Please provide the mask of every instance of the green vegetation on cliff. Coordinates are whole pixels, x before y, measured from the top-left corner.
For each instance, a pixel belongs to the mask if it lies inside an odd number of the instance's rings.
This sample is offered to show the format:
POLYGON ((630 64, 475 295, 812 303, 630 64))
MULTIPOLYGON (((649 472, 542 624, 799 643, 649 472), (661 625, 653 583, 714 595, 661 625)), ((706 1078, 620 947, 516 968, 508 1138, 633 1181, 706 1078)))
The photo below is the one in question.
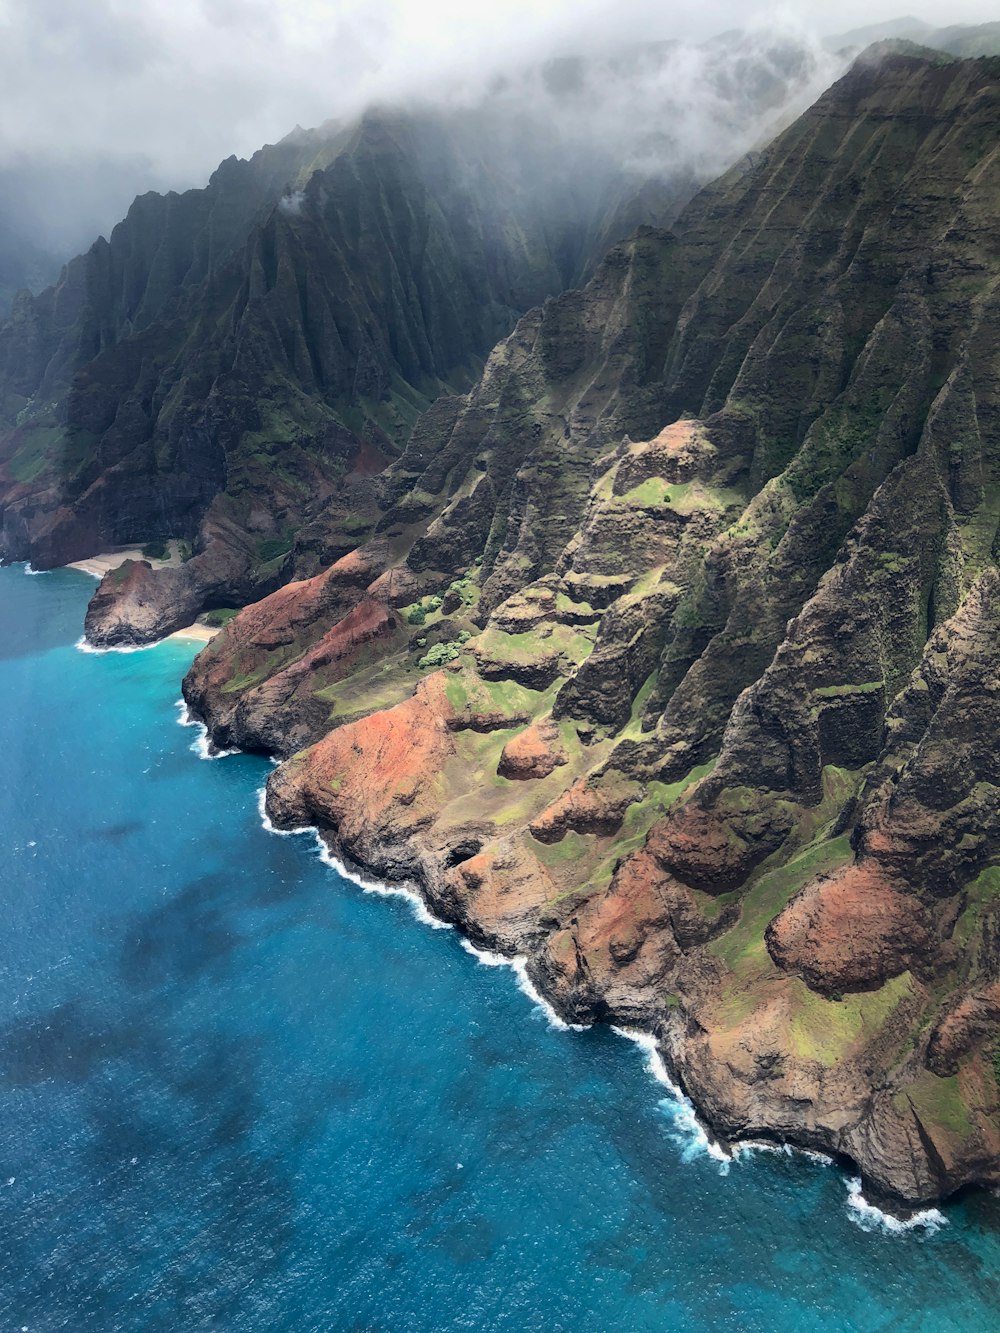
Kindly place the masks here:
POLYGON ((993 1066, 1000 999, 993 867, 1000 861, 997 646, 1000 640, 999 421, 1000 60, 939 60, 887 49, 861 61, 753 162, 744 162, 695 198, 670 233, 645 227, 608 254, 586 287, 556 295, 521 318, 468 388, 429 407, 368 495, 369 531, 359 540, 317 538, 315 571, 239 614, 188 675, 184 693, 220 742, 293 755, 270 779, 272 817, 333 829, 347 851, 384 874, 417 878, 441 912, 468 927, 480 943, 527 956, 532 977, 568 1017, 647 1026, 722 1134, 789 1138, 854 1156, 866 1175, 900 1198, 923 1203, 972 1180, 1000 1180, 1000 1126, 993 1066))

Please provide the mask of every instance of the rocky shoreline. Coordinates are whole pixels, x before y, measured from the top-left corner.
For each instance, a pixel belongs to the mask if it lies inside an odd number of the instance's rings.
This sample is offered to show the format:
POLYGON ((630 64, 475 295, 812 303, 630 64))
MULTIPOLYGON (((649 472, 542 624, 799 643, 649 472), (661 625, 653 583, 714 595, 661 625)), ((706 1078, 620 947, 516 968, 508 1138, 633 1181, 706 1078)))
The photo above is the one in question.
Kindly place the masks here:
MULTIPOLYGON (((858 1164, 868 1189, 915 1209, 971 1184, 1000 1184, 1000 711, 1000 447, 1000 299, 995 288, 997 61, 936 62, 905 52, 858 64, 752 166, 735 170, 694 199, 671 234, 645 227, 609 254, 588 286, 531 310, 496 348, 471 391, 436 402, 374 485, 371 531, 321 568, 246 606, 193 663, 183 694, 216 743, 280 757, 267 797, 275 824, 319 827, 347 857, 388 881, 415 880, 434 911, 498 953, 525 955, 533 982, 564 1017, 648 1030, 709 1124, 727 1141, 757 1136, 835 1153, 858 1164)), ((103 582, 86 627, 101 642, 149 634, 150 577, 134 570, 103 582)))
POLYGON ((895 1190, 890 1182, 867 1174, 864 1162, 857 1160, 829 1135, 787 1125, 779 1134, 770 1121, 748 1122, 734 1118, 720 1102, 699 1103, 686 1080, 683 1035, 676 1024, 664 1029, 659 1013, 640 1004, 617 1011, 600 1004, 583 1011, 577 1003, 567 1004, 567 996, 556 978, 541 963, 535 942, 529 936, 498 935, 462 910, 462 905, 442 882, 426 878, 425 864, 388 855, 372 863, 360 859, 332 827, 302 826, 282 803, 279 768, 268 782, 260 808, 265 827, 277 833, 314 833, 332 866, 367 889, 372 877, 419 900, 427 911, 430 924, 440 922, 458 930, 475 950, 502 957, 511 968, 521 959, 531 993, 568 1028, 599 1024, 612 1027, 640 1043, 647 1036, 663 1067, 666 1085, 689 1103, 716 1155, 732 1158, 743 1149, 770 1145, 823 1156, 849 1173, 859 1171, 863 1201, 874 1210, 906 1226, 927 1224, 932 1208, 944 1197, 911 1198, 895 1190))
MULTIPOLYGON (((688 1095, 680 1069, 667 1063, 668 1056, 650 1022, 641 1027, 642 1014, 631 1014, 632 1026, 626 1028, 610 1013, 588 1019, 560 1012, 558 992, 545 990, 545 974, 532 972, 529 959, 519 951, 502 952, 501 941, 482 932, 474 919, 447 917, 448 901, 436 896, 430 884, 414 878, 396 881, 376 876, 375 868, 353 860, 332 829, 322 830, 313 825, 284 827, 273 820, 268 806, 269 785, 260 791, 259 813, 265 831, 281 836, 312 834, 320 847, 323 860, 343 877, 366 891, 386 896, 402 895, 414 906, 418 923, 434 928, 456 929, 475 958, 508 967, 517 974, 521 988, 559 1029, 582 1031, 597 1024, 608 1027, 648 1051, 650 1074, 691 1112, 709 1155, 720 1161, 731 1162, 744 1150, 794 1151, 841 1167, 846 1174, 858 1168, 858 1162, 826 1145, 747 1133, 736 1139, 728 1138, 721 1127, 712 1123, 688 1095)), ((923 1225, 936 1226, 943 1218, 933 1207, 915 1208, 894 1194, 857 1177, 859 1207, 902 1229, 923 1225)), ((210 751, 202 757, 219 758, 236 751, 219 749, 209 743, 210 751)))
POLYGON ((850 1139, 817 1117, 817 1107, 799 1118, 789 1114, 787 1099, 768 1101, 766 1077, 759 1087, 755 1115, 747 1116, 731 1096, 731 1084, 725 1070, 708 1062, 689 1043, 693 1019, 674 1008, 667 1010, 643 993, 612 999, 592 991, 584 996, 566 985, 566 976, 553 968, 539 931, 509 923, 503 928, 477 917, 453 883, 412 844, 364 844, 346 837, 334 825, 314 822, 315 810, 302 806, 300 794, 289 781, 285 765, 279 765, 269 779, 260 808, 266 827, 275 832, 313 832, 335 865, 363 885, 368 877, 417 896, 433 919, 457 929, 475 949, 503 957, 511 966, 522 959, 526 977, 543 1003, 567 1026, 607 1025, 634 1034, 649 1034, 670 1081, 689 1102, 709 1138, 726 1157, 758 1142, 826 1156, 849 1172, 858 1171, 865 1203, 905 1225, 919 1224, 929 1209, 968 1185, 996 1186, 991 1162, 985 1162, 981 1180, 966 1170, 961 1179, 941 1180, 939 1189, 913 1190, 912 1181, 919 1176, 913 1162, 893 1164, 878 1144, 862 1136, 850 1139))

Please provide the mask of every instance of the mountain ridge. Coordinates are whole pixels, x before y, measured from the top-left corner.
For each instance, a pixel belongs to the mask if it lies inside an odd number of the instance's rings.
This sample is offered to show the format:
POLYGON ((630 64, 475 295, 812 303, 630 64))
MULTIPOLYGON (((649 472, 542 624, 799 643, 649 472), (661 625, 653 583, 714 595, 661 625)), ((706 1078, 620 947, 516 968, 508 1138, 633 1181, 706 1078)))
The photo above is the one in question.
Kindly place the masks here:
POLYGON ((701 112, 689 110, 683 84, 671 103, 672 46, 652 47, 639 62, 608 56, 538 70, 443 110, 424 105, 369 111, 355 121, 293 133, 244 162, 228 158, 202 191, 140 197, 111 236, 68 265, 58 285, 36 297, 22 296, 0 334, 0 556, 46 568, 117 547, 178 541, 195 559, 148 587, 162 601, 135 636, 155 637, 209 607, 243 604, 294 575, 310 574, 354 543, 376 508, 368 478, 403 446, 415 419, 442 391, 461 390, 476 378, 491 347, 527 308, 587 277, 608 246, 642 222, 668 222, 704 176, 705 143, 685 146, 635 113, 653 93, 674 109, 677 132, 702 115, 704 136, 732 152, 808 87, 825 65, 808 45, 746 37, 698 57, 701 112), (611 84, 612 116, 604 132, 594 82, 611 84), (261 545, 283 558, 260 559, 261 545))
MULTIPOLYGON (((671 233, 645 228, 610 253, 587 288, 558 295, 520 320, 468 395, 439 400, 378 484, 381 511, 369 541, 240 614, 194 663, 183 693, 218 745, 264 750, 284 759, 268 783, 268 813, 281 826, 316 825, 333 847, 386 877, 416 879, 434 909, 486 947, 526 956, 530 976, 567 1019, 612 1021, 649 1030, 712 1126, 726 1139, 763 1135, 851 1157, 879 1196, 913 1208, 998 1174, 1000 1124, 992 1038, 998 969, 994 885, 1000 838, 993 814, 994 650, 998 593, 995 429, 998 401, 995 274, 1000 60, 931 62, 909 53, 860 62, 770 147, 695 197, 671 233)), ((142 592, 141 567, 131 589, 90 618, 88 634, 101 636, 142 592)))

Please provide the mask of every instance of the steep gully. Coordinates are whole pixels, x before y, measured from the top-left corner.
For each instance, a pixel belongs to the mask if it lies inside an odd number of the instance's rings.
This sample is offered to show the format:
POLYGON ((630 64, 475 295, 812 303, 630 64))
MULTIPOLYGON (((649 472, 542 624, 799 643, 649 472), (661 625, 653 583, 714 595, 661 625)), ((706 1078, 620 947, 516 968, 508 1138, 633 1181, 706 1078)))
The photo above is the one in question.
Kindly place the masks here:
MULTIPOLYGON (((727 1141, 758 1136, 836 1153, 859 1164, 868 1190, 898 1206, 920 1207, 968 1184, 1000 1181, 996 1042, 1000 1003, 1000 778, 993 741, 1000 718, 997 632, 1000 627, 997 303, 1000 65, 895 55, 860 62, 749 169, 738 169, 694 199, 671 234, 646 228, 609 255, 590 284, 529 313, 497 348, 469 394, 440 400, 419 420, 401 457, 378 478, 372 536, 320 571, 246 608, 195 661, 183 694, 216 743, 269 751, 283 760, 268 784, 267 811, 277 827, 316 826, 331 849, 388 880, 416 882, 433 911, 486 949, 525 957, 531 980, 567 1021, 607 1021, 648 1031, 714 1131, 727 1141)), ((102 590, 88 633, 142 604, 141 572, 102 590)))

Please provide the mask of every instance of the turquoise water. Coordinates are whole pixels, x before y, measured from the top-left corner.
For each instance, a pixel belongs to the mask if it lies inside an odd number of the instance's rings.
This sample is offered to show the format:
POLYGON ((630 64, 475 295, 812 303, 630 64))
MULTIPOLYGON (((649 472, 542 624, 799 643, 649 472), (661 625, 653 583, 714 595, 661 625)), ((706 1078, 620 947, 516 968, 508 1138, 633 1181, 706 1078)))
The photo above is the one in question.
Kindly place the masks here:
POLYGON ((481 967, 452 932, 421 926, 405 900, 366 894, 322 863, 309 837, 274 837, 261 829, 256 797, 269 765, 246 755, 203 763, 189 748, 196 733, 177 725, 178 681, 195 648, 176 642, 136 654, 83 655, 74 648, 92 581, 71 571, 28 578, 20 567, 0 570, 0 848, 3 942, 0 958, 0 1329, 444 1330, 983 1330, 996 1327, 1000 1305, 1000 1205, 979 1193, 945 1209, 945 1225, 894 1236, 860 1227, 841 1171, 796 1156, 749 1154, 726 1168, 701 1151, 678 1105, 650 1076, 643 1051, 610 1031, 556 1031, 505 968, 481 967))

